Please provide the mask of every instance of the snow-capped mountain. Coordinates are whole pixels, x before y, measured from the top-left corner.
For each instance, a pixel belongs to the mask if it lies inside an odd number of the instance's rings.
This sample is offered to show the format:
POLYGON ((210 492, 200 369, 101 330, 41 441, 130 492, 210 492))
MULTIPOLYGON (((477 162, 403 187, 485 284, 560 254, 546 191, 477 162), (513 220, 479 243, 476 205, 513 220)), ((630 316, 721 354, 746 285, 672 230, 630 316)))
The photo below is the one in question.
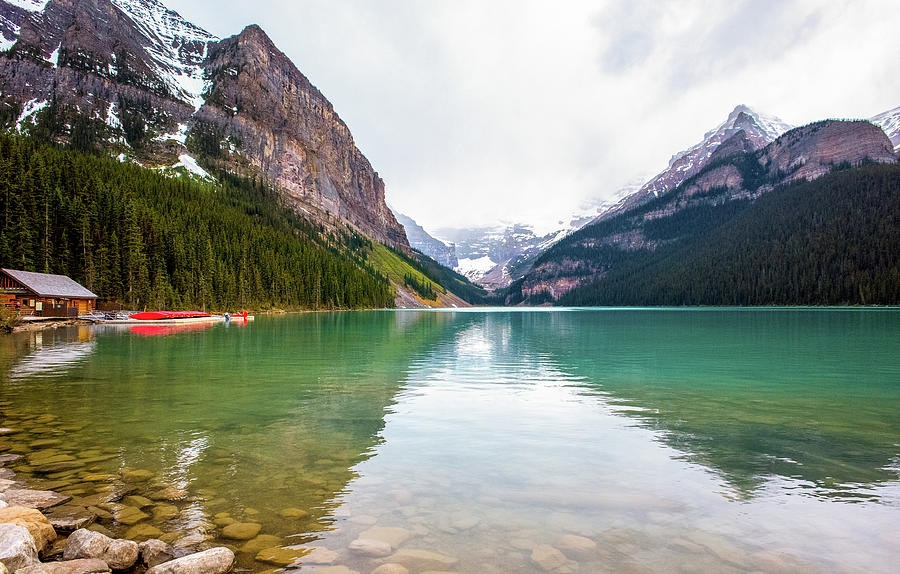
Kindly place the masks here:
POLYGON ((720 145, 742 131, 745 135, 743 152, 764 147, 793 127, 774 116, 759 113, 744 105, 738 105, 723 123, 706 133, 701 141, 689 148, 674 155, 671 159, 667 168, 649 181, 636 192, 627 196, 600 215, 598 219, 605 218, 637 205, 674 189, 687 179, 696 174, 706 165, 720 145))
POLYGON ((186 101, 198 109, 203 103, 202 95, 206 88, 203 77, 203 64, 210 42, 218 42, 218 38, 199 27, 183 19, 178 13, 168 9, 159 0, 112 0, 113 5, 128 14, 148 40, 145 50, 155 65, 155 71, 177 97, 186 101))
POLYGON ((894 146, 894 151, 900 153, 900 107, 877 115, 870 119, 872 122, 882 128, 890 139, 894 146))
MULTIPOLYGON (((506 287, 513 281, 523 276, 528 270, 533 259, 554 244, 592 221, 600 214, 640 188, 646 178, 642 177, 627 184, 611 196, 586 201, 568 220, 560 221, 557 230, 539 236, 529 224, 518 224, 465 228, 445 228, 438 230, 438 234, 446 240, 442 244, 454 246, 458 263, 453 269, 471 281, 491 289, 506 287)), ((415 247, 415 240, 410 236, 411 243, 415 247)))
POLYGON ((236 35, 221 40, 168 9, 160 0, 0 0, 0 48, 7 53, 0 60, 0 103, 14 122, 10 127, 22 133, 40 133, 62 144, 75 138, 75 126, 84 126, 89 144, 121 159, 172 172, 208 177, 203 169, 265 179, 298 214, 327 229, 345 229, 347 225, 370 237, 403 250, 410 248, 404 231, 384 202, 384 183, 355 143, 349 129, 330 103, 258 26, 252 24, 236 35))
POLYGON ((523 224, 504 225, 463 228, 444 228, 437 230, 437 234, 445 242, 451 242, 455 245, 458 262, 455 270, 475 283, 491 289, 504 287, 525 273, 518 267, 551 244, 557 232, 541 236, 537 235, 531 226, 523 224))

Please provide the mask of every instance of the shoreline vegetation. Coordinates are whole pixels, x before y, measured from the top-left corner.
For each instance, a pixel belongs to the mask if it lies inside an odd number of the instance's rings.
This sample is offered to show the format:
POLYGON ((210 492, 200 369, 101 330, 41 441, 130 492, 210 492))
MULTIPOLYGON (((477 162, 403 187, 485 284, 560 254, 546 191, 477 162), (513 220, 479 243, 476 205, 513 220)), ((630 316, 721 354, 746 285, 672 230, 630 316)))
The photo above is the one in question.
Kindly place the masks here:
MULTIPOLYGON (((0 224, 0 261, 7 267, 66 275, 101 295, 102 299, 133 309, 208 309, 304 312, 367 309, 484 306, 660 306, 708 303, 754 302, 754 297, 712 297, 731 284, 738 291, 760 286, 763 277, 766 289, 787 288, 785 297, 757 297, 759 304, 795 299, 800 303, 848 304, 890 303, 897 297, 896 266, 889 254, 898 237, 892 229, 865 240, 868 227, 860 222, 873 205, 887 205, 896 210, 897 167, 865 165, 838 171, 816 181, 776 189, 742 211, 743 219, 712 225, 718 235, 701 226, 687 240, 647 253, 638 251, 628 257, 655 262, 653 266, 630 264, 609 271, 597 281, 583 284, 555 301, 540 294, 525 297, 522 279, 491 293, 417 252, 405 253, 371 240, 350 229, 329 229, 299 216, 281 201, 277 192, 258 180, 217 173, 221 181, 199 181, 185 174, 173 177, 152 169, 23 136, 0 133, 0 207, 7 216, 0 224), (735 249, 751 246, 768 255, 773 222, 788 202, 833 225, 817 225, 815 233, 783 226, 794 244, 812 246, 800 261, 785 256, 775 265, 769 255, 743 260, 735 249), (712 269, 691 254, 698 241, 708 251, 724 244, 732 251, 712 269), (849 226, 847 249, 828 251, 820 246, 835 233, 826 230, 849 226), (765 233, 753 232, 764 224, 737 225, 747 218, 769 225, 765 233), (677 271, 687 260, 700 273, 677 271), (866 195, 853 192, 860 182, 865 183, 866 195), (861 212, 851 222, 842 214, 861 212), (866 289, 855 284, 865 278, 866 289), (749 217, 759 211, 767 217, 749 217)), ((23 327, 5 313, 0 318, 0 331, 8 332, 65 326, 68 320, 23 327)), ((561 243, 539 256, 538 263, 564 250, 561 243)), ((578 231, 572 238, 604 229, 602 224, 578 231)))

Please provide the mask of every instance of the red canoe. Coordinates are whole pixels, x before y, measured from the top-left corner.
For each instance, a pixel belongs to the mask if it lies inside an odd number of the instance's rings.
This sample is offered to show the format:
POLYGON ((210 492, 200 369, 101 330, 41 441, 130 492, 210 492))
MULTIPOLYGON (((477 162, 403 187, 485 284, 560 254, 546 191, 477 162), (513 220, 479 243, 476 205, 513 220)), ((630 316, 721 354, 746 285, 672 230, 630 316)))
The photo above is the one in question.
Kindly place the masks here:
POLYGON ((156 321, 174 319, 183 319, 196 318, 211 317, 211 314, 207 313, 190 311, 180 312, 159 311, 155 312, 143 312, 129 315, 129 318, 144 321, 156 321))

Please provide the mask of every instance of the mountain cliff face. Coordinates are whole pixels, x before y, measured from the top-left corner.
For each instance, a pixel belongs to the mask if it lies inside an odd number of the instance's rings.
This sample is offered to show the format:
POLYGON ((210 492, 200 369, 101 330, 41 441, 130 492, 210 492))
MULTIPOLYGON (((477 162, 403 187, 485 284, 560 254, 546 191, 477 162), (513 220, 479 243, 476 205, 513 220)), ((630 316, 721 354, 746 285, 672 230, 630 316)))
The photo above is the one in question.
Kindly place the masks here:
POLYGON ((428 256, 449 269, 455 269, 458 265, 455 244, 447 244, 430 235, 424 228, 411 218, 391 208, 398 221, 404 228, 411 247, 428 256))
POLYGON ((260 177, 281 191, 286 202, 309 219, 333 229, 348 224, 369 236, 403 250, 410 248, 405 233, 384 202, 384 183, 355 144, 349 130, 326 99, 257 26, 249 26, 241 34, 221 41, 163 6, 158 0, 0 0, 0 33, 5 54, 0 55, 1 120, 8 127, 89 148, 100 148, 149 166, 193 165, 193 158, 243 176, 260 177))
POLYGON ((560 241, 537 259, 518 287, 522 298, 537 297, 557 299, 573 289, 601 278, 611 270, 626 265, 634 265, 641 255, 672 245, 730 217, 742 206, 754 201, 777 186, 800 180, 814 180, 834 170, 867 162, 892 164, 897 161, 892 144, 883 131, 869 122, 828 120, 791 130, 763 148, 753 152, 745 151, 752 146, 744 135, 735 133, 720 145, 704 168, 671 191, 628 208, 588 226, 560 241))
POLYGON ((779 184, 802 179, 812 180, 828 173, 838 164, 845 163, 856 165, 865 160, 881 163, 891 163, 896 161, 893 150, 893 145, 880 128, 867 121, 822 121, 790 131, 765 148, 759 158, 760 163, 779 184))

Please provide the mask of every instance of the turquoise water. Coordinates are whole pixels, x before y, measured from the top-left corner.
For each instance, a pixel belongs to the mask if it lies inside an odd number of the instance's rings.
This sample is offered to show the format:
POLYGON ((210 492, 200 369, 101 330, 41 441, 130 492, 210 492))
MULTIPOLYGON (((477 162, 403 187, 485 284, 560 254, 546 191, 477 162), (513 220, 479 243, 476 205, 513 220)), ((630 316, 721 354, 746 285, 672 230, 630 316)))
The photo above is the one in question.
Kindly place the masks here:
POLYGON ((185 332, 140 333, 95 327, 16 335, 0 341, 0 425, 19 431, 0 440, 0 450, 28 455, 11 466, 19 479, 72 495, 74 504, 130 515, 109 493, 173 499, 148 501, 135 524, 103 516, 97 523, 119 535, 161 537, 183 547, 226 544, 238 550, 240 568, 255 570, 284 566, 310 571, 325 564, 367 574, 384 561, 404 562, 411 571, 502 572, 768 572, 893 572, 900 542, 900 311, 847 309, 539 310, 362 312, 261 317, 247 326, 218 326, 185 332), (257 524, 261 536, 247 542, 224 537, 229 523, 257 524), (358 538, 379 540, 381 557, 370 557, 351 544, 358 538), (135 468, 153 477, 133 478, 135 468))

